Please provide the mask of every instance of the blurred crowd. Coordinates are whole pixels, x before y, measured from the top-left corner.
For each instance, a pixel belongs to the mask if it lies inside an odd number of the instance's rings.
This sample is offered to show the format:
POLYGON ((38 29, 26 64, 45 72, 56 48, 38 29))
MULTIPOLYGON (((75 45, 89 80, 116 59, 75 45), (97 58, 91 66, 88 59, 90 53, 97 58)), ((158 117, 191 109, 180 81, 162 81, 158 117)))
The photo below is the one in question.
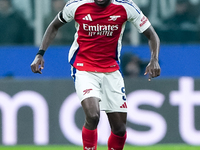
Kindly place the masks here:
POLYGON ((183 44, 188 43, 199 43, 200 41, 200 0, 135 0, 138 4, 142 11, 146 14, 159 35, 162 43, 179 43, 183 44))
POLYGON ((0 0, 0 43, 1 45, 14 44, 32 44, 33 42, 33 29, 29 26, 22 13, 21 13, 14 8, 11 0, 0 0))
MULTIPOLYGON (((141 9, 144 13, 149 19, 152 24, 160 37, 162 43, 170 44, 176 43, 174 44, 200 43, 200 0, 133 0, 141 9)), ((35 32, 36 28, 34 28, 34 21, 36 17, 34 13, 36 9, 35 0, 0 0, 0 45, 18 45, 23 44, 34 45, 34 40, 35 32)), ((48 9, 47 13, 42 14, 43 16, 43 29, 46 29, 48 25, 51 21, 56 15, 63 7, 67 0, 43 0, 47 5, 43 9, 48 9)), ((73 41, 75 29, 74 26, 74 22, 70 22, 60 30, 53 44, 56 45, 70 45, 73 41)), ((133 38, 131 30, 132 26, 130 23, 126 23, 126 28, 123 39, 123 44, 128 45, 132 44, 130 39, 133 38)), ((146 37, 139 35, 140 44, 146 43, 146 37)))

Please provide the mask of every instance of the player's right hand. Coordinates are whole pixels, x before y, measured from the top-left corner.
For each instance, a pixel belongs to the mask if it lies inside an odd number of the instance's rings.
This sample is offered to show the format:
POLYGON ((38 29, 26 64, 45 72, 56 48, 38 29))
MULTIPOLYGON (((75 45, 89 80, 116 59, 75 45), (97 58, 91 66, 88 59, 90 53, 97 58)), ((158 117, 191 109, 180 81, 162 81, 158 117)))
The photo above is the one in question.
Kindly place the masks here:
POLYGON ((36 55, 34 60, 33 61, 31 65, 31 68, 32 72, 42 74, 42 71, 40 70, 44 69, 44 61, 43 56, 42 56, 38 54, 39 55, 36 55))

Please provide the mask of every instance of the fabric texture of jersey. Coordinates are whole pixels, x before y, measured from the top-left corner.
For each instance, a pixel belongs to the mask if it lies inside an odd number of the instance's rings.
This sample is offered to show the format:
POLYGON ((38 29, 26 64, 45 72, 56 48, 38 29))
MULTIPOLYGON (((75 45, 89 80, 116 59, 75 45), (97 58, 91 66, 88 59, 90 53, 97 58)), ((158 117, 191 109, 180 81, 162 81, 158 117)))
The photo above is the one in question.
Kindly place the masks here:
POLYGON ((77 32, 75 34, 75 38, 73 43, 70 49, 68 58, 71 65, 72 65, 77 69, 82 71, 101 72, 111 72, 115 71, 119 69, 119 61, 121 50, 122 45, 121 44, 122 37, 124 30, 126 22, 129 21, 134 24, 134 25, 140 33, 144 32, 151 24, 134 2, 130 0, 113 0, 111 4, 107 7, 103 8, 95 4, 93 0, 74 0, 68 2, 61 13, 57 16, 61 22, 69 22, 74 19, 77 32))
POLYGON ((121 74, 118 70, 113 72, 107 73, 102 73, 83 71, 78 71, 76 68, 76 73, 74 74, 75 80, 75 84, 76 92, 78 96, 81 101, 87 98, 92 97, 96 97, 100 99, 99 106, 100 104, 100 110, 107 112, 105 113, 118 112, 127 112, 127 102, 125 93, 124 82, 121 74))

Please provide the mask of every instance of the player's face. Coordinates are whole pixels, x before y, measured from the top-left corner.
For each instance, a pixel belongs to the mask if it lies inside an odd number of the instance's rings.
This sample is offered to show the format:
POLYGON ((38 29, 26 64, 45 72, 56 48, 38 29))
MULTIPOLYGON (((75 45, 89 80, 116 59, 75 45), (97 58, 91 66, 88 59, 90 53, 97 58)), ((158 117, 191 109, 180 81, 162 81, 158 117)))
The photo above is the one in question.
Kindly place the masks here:
POLYGON ((107 7, 111 2, 111 0, 94 0, 97 5, 103 7, 107 7))

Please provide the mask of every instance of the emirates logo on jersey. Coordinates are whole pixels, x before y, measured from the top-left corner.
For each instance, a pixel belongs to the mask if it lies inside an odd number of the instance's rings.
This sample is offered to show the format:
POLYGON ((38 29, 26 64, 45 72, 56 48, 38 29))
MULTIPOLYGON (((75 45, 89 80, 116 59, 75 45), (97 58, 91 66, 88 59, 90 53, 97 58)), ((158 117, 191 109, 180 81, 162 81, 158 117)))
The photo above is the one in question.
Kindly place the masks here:
POLYGON ((83 24, 83 29, 86 31, 88 31, 88 35, 90 36, 99 35, 112 36, 114 31, 119 29, 118 25, 103 25, 97 24, 95 25, 83 24))

